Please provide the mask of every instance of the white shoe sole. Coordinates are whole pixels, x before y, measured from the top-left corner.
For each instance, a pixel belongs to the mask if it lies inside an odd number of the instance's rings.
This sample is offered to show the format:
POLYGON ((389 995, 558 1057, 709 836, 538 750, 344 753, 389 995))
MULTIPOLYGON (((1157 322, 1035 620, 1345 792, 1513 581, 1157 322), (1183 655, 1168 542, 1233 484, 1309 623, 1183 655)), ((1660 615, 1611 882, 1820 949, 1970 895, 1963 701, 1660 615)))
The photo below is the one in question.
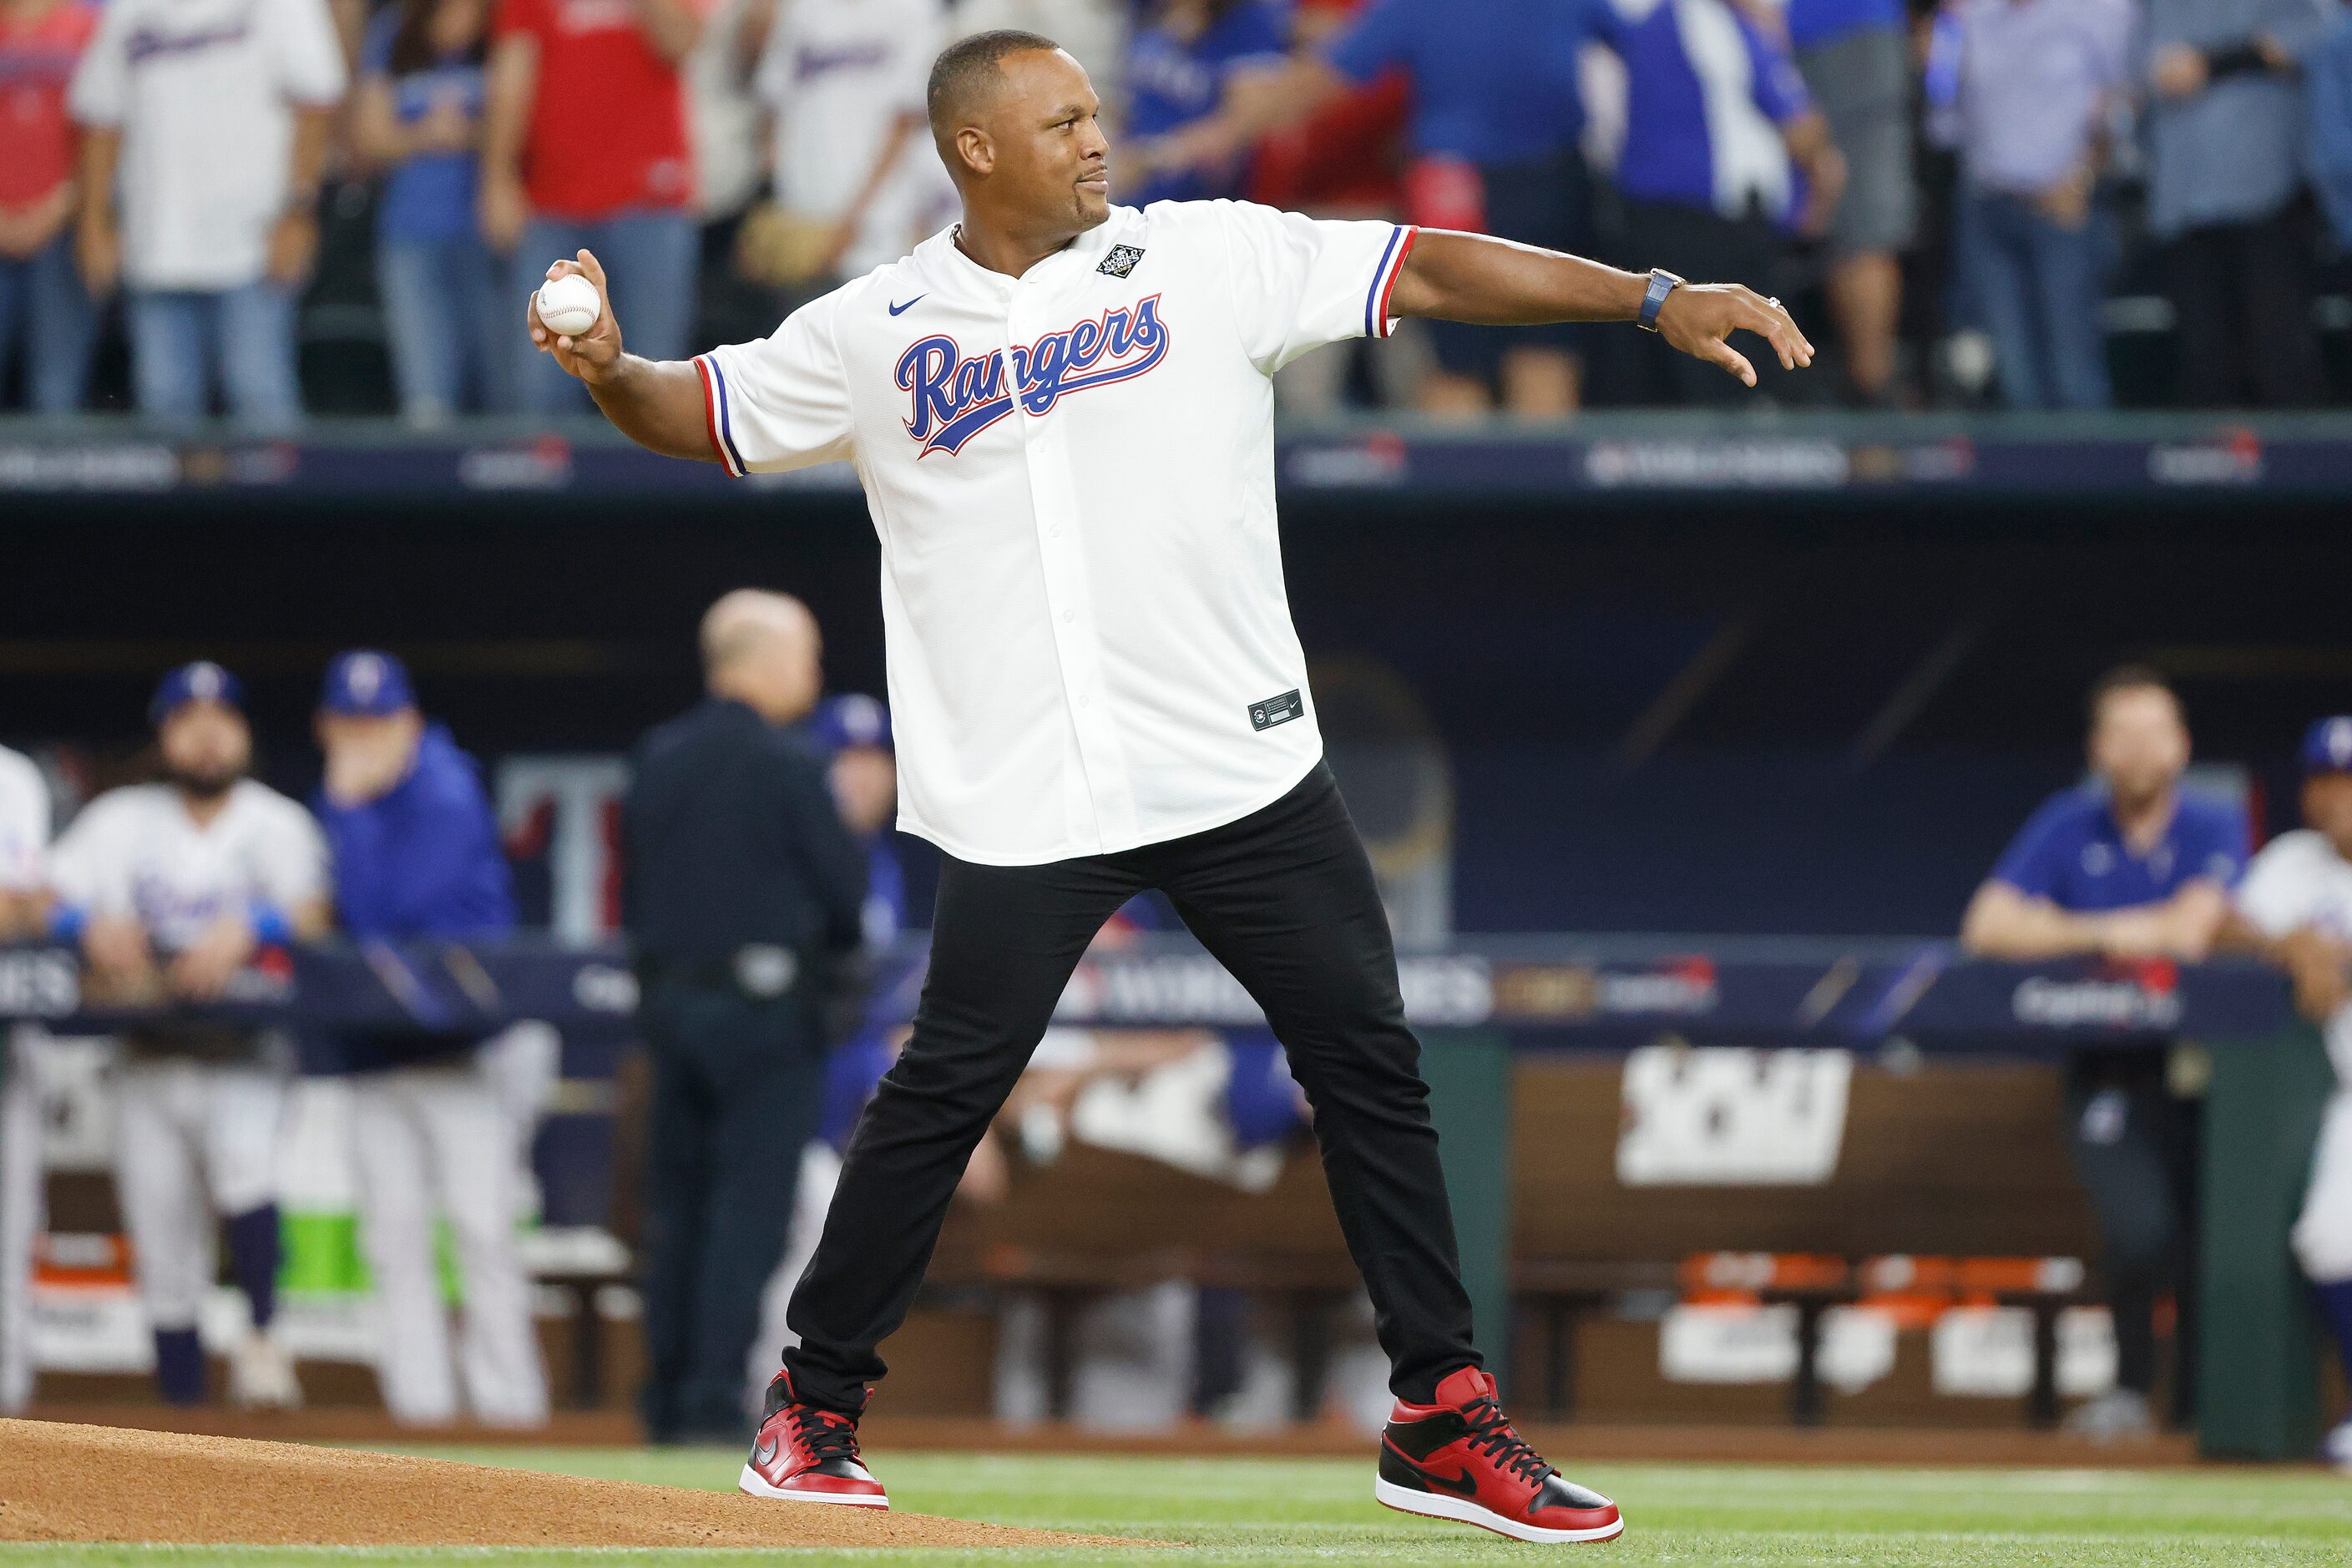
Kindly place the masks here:
POLYGON ((842 1506, 866 1507, 887 1509, 887 1496, 843 1495, 790 1491, 779 1489, 765 1481, 753 1466, 746 1463, 739 1479, 739 1489, 747 1495, 772 1500, 842 1506))
POLYGON ((1539 1543, 1588 1543, 1612 1541, 1622 1534, 1625 1526, 1622 1518, 1609 1525, 1582 1530, 1549 1530, 1512 1521, 1471 1500, 1403 1488, 1381 1478, 1375 1478, 1375 1498, 1382 1505, 1400 1511, 1469 1524, 1523 1542, 1539 1543))

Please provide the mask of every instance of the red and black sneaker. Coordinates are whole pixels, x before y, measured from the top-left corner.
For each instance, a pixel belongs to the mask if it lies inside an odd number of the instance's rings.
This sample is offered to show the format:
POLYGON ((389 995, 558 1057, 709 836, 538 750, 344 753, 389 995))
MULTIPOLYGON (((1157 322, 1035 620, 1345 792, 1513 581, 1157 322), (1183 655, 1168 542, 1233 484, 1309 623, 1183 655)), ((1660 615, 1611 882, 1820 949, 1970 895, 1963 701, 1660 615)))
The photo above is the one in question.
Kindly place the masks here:
POLYGON ((1383 1436, 1375 1496, 1391 1509, 1473 1524, 1523 1542, 1570 1543, 1610 1541, 1624 1530, 1618 1509, 1609 1499, 1565 1479, 1516 1434, 1498 1405, 1494 1380, 1479 1368, 1462 1368, 1439 1383, 1433 1405, 1396 1404, 1383 1436))
POLYGON ((793 1395, 789 1372, 780 1372, 768 1387, 762 1417, 750 1458, 740 1475, 740 1490, 755 1497, 887 1509, 883 1485, 861 1464, 856 1432, 857 1418, 800 1402, 793 1395))

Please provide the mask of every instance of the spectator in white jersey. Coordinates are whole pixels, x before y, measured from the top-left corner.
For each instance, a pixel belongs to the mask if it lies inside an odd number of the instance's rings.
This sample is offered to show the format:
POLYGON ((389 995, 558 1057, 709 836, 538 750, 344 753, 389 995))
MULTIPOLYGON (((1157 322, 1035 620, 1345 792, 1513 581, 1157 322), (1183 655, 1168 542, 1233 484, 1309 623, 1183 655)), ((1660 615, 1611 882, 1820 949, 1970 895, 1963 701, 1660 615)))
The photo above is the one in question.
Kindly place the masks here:
POLYGON ((136 408, 146 418, 180 423, 205 416, 216 385, 237 420, 266 430, 286 430, 301 416, 295 355, 295 306, 318 249, 316 204, 336 107, 345 92, 345 62, 325 0, 110 0, 70 88, 69 107, 83 131, 79 263, 93 297, 126 288, 136 408))
POLYGON ((755 92, 771 117, 774 192, 788 231, 807 236, 803 262, 812 279, 856 276, 898 258, 951 216, 952 191, 936 157, 929 155, 924 94, 930 61, 942 41, 942 19, 934 0, 791 0, 780 9, 768 0, 768 26, 754 77, 755 92))
MULTIPOLYGON (((2235 910, 2221 931, 2224 945, 2262 953, 2289 971, 2299 1010, 2321 1026, 2338 1084, 2325 1116, 2303 1206, 2292 1234, 2293 1246, 2346 1367, 2352 1368, 2352 715, 2315 721, 2304 737, 2301 806, 2305 827, 2281 835, 2255 857, 2236 892, 2235 910)), ((2326 1438, 2325 1456, 2338 1468, 2352 1473, 2352 1417, 2347 1417, 2326 1438)))
MULTIPOLYGON (((37 1105, 29 1085, 25 1033, 0 1024, 0 1416, 20 1411, 29 1399, 32 1383, 27 1291, 33 1237, 42 1228, 41 1154, 37 1105)), ((37 766, 21 754, 0 746, 0 944, 36 934, 43 925, 45 859, 51 816, 47 790, 37 766)))
POLYGON ((51 859, 52 931, 81 945, 92 993, 123 1005, 152 1004, 155 1016, 126 1032, 117 1085, 117 1192, 132 1247, 138 1289, 153 1334, 158 1388, 170 1404, 200 1404, 207 1384, 197 1321, 214 1279, 215 1218, 226 1235, 231 1273, 250 1303, 250 1329, 229 1355, 229 1395, 242 1406, 290 1406, 300 1401, 289 1358, 271 1334, 280 1246, 274 1170, 288 1043, 273 1035, 207 1019, 191 1006, 220 997, 261 951, 322 931, 326 922, 324 846, 316 825, 299 804, 246 776, 253 750, 237 680, 217 664, 199 661, 169 673, 151 703, 164 782, 111 790, 90 803, 58 839, 51 859))

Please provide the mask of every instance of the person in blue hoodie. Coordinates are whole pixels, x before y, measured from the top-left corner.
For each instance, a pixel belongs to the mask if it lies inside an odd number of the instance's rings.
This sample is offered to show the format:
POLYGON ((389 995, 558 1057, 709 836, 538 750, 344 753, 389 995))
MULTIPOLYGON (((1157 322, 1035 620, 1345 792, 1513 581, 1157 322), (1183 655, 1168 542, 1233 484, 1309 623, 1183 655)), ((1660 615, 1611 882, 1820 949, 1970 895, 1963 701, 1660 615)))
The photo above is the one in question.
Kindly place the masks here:
MULTIPOLYGON (((485 1070, 479 1037, 421 1030, 341 1037, 335 1044, 352 1083, 352 1140, 363 1247, 377 1289, 379 1381, 390 1414, 405 1425, 446 1425, 465 1405, 478 1421, 514 1427, 545 1423, 548 1394, 514 1230, 519 1174, 509 1115, 485 1070), (433 1253, 436 1216, 451 1229, 462 1281, 464 1325, 455 1354, 433 1253)), ((421 716, 406 668, 391 654, 364 650, 341 654, 329 666, 315 726, 326 769, 313 805, 332 852, 340 927, 382 967, 401 963, 396 944, 419 937, 462 941, 502 938, 516 925, 509 871, 478 766, 442 726, 421 716)))

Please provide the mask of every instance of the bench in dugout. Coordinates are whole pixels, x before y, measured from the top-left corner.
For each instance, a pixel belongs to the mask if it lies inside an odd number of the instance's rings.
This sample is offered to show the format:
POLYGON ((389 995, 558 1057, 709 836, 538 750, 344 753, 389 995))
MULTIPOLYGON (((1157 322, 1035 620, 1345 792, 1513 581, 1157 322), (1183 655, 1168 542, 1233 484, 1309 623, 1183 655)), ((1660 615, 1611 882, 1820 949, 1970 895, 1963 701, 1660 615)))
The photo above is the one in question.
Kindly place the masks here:
MULTIPOLYGON (((1616 1176, 1621 1065, 1615 1058, 1529 1057, 1517 1063, 1512 1109, 1512 1292, 1521 1331, 1517 1396, 1528 1412, 1559 1419, 1576 1412, 1575 1342, 1580 1322, 1633 1293, 1685 1299, 1731 1289, 1798 1308, 1800 1358, 1788 1394, 1792 1420, 1819 1421, 1827 1403, 1815 1368, 1822 1314, 1832 1306, 1899 1295, 2020 1306, 2034 1314, 2036 1371, 2025 1414, 2038 1425, 2056 1419, 2056 1318, 2085 1296, 2080 1259, 2093 1256, 2092 1222, 2066 1160, 2059 1084, 2049 1068, 2006 1062, 1926 1065, 1906 1071, 1857 1068, 1836 1167, 1826 1183, 1799 1186, 1626 1186, 1616 1176)), ((1334 1315, 1359 1287, 1311 1149, 1299 1148, 1267 1192, 1249 1194, 1146 1160, 1073 1143, 1051 1164, 1022 1168, 1001 1206, 952 1212, 930 1275, 935 1297, 976 1289, 1034 1291, 1047 1308, 1047 1410, 1066 1414, 1074 1321, 1089 1300, 1173 1278, 1241 1289, 1284 1314, 1294 1367, 1294 1415, 1312 1420, 1319 1407, 1334 1315)))

